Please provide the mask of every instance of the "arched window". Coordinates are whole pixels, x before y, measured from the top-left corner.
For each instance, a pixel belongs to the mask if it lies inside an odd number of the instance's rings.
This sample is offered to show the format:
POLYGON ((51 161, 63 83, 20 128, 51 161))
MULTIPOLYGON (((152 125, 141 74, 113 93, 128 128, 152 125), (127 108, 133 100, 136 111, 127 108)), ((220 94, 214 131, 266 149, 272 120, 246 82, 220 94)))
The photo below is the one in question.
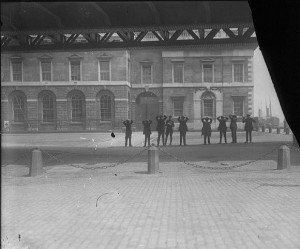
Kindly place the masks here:
POLYGON ((54 104, 55 100, 54 99, 50 94, 47 94, 43 96, 42 101, 42 121, 45 122, 54 122, 54 112, 55 114, 54 104))
POLYGON ((112 103, 111 96, 105 94, 100 97, 100 104, 101 120, 106 121, 110 121, 112 117, 112 103))
POLYGON ((12 99, 13 109, 13 121, 16 122, 24 122, 25 120, 25 97, 20 94, 16 94, 12 99))
POLYGON ((79 94, 73 94, 71 98, 71 121, 74 122, 82 122, 84 117, 83 107, 84 105, 84 101, 83 97, 79 94))
POLYGON ((210 92, 205 92, 204 94, 203 92, 202 99, 203 107, 202 111, 203 115, 201 116, 205 116, 214 117, 215 115, 215 96, 210 92))

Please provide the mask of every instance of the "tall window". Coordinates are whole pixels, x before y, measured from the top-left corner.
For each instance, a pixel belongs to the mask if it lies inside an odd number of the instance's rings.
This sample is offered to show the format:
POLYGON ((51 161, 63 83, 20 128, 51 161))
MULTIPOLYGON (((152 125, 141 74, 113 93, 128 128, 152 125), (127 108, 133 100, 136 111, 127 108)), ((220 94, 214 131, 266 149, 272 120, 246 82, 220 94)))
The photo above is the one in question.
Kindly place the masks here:
POLYGON ((111 96, 107 95, 102 95, 100 98, 100 104, 101 120, 104 121, 110 121, 112 116, 112 107, 111 102, 112 104, 111 96))
POLYGON ((184 67, 183 63, 173 63, 173 83, 183 83, 184 67))
POLYGON ((71 80, 74 81, 79 81, 81 80, 80 65, 80 61, 70 61, 71 73, 71 80))
POLYGON ((51 61, 41 61, 41 73, 42 81, 51 81, 51 61))
POLYGON ((14 122, 24 122, 25 120, 25 101, 24 97, 20 95, 17 95, 13 97, 13 118, 14 122))
POLYGON ((150 65, 145 65, 147 64, 143 65, 142 66, 142 83, 145 84, 151 84, 152 82, 152 67, 151 63, 150 65))
POLYGON ((183 114, 183 107, 184 99, 182 98, 177 98, 179 99, 174 98, 173 101, 173 115, 176 116, 182 116, 183 114))
POLYGON ((43 105, 42 114, 42 118, 43 122, 54 122, 54 99, 51 95, 47 94, 42 99, 42 107, 43 105))
POLYGON ((244 104, 244 97, 233 97, 233 113, 238 116, 243 116, 244 104))
POLYGON ((100 61, 100 80, 102 80, 109 81, 110 79, 110 61, 100 61))
POLYGON ((215 117, 215 99, 214 95, 210 92, 206 92, 202 94, 203 111, 203 116, 215 117))
POLYGON ((203 82, 213 82, 213 64, 203 64, 203 82))
POLYGON ((82 96, 78 94, 74 94, 71 98, 71 118, 72 122, 82 122, 83 120, 83 103, 84 101, 82 96))
POLYGON ((243 82, 244 80, 244 65, 242 64, 233 64, 233 82, 243 82))
POLYGON ((20 61, 13 61, 11 62, 12 68, 12 80, 15 81, 22 81, 22 62, 20 61))

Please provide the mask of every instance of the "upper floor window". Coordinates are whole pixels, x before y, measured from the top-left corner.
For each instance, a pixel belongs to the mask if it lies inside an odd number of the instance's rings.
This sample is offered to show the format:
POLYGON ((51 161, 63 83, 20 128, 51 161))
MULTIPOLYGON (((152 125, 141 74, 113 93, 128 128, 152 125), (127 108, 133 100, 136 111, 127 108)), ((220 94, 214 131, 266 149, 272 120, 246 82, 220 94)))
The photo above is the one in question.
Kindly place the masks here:
POLYGON ((184 64, 182 63, 173 63, 173 83, 183 83, 184 75, 184 64))
POLYGON ((109 60, 105 60, 101 61, 100 59, 99 63, 100 69, 100 80, 109 81, 110 79, 110 62, 109 60))
POLYGON ((150 64, 143 64, 142 67, 142 83, 145 84, 151 84, 152 82, 152 65, 150 64))
POLYGON ((74 81, 80 81, 81 79, 81 62, 76 60, 72 61, 70 61, 71 76, 71 80, 74 81))
POLYGON ((51 61, 41 61, 41 80, 44 81, 51 81, 52 79, 51 61))
POLYGON ((12 81, 22 81, 22 61, 11 61, 12 73, 12 81))
POLYGON ((244 114, 244 97, 232 97, 233 99, 233 113, 238 116, 243 116, 244 114))
POLYGON ((211 64, 202 64, 203 78, 203 82, 209 82, 209 83, 213 82, 213 64, 209 63, 211 64))
POLYGON ((244 64, 238 63, 240 64, 235 63, 237 64, 233 64, 233 82, 244 82, 244 64))

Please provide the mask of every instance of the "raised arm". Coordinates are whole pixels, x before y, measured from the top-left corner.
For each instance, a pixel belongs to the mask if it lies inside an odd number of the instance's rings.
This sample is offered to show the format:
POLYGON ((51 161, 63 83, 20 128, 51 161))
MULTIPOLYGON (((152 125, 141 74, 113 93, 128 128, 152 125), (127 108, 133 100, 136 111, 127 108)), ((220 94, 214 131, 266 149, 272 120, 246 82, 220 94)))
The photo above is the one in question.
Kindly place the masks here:
POLYGON ((185 118, 186 122, 190 119, 188 117, 185 118))
POLYGON ((130 124, 133 124, 133 120, 131 120, 130 124))
POLYGON ((208 123, 211 124, 212 123, 212 119, 210 117, 208 123))
POLYGON ((126 125, 125 121, 121 122, 125 125, 126 125))
POLYGON ((152 120, 149 120, 149 126, 152 122, 152 120))

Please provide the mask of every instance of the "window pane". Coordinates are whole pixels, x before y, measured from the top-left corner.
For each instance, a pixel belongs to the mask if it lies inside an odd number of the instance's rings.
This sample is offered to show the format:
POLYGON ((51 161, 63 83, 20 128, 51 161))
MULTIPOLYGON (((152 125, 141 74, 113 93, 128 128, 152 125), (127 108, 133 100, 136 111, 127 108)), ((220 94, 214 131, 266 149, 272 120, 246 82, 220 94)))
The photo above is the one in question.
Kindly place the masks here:
POLYGON ((213 82, 213 65, 211 64, 203 64, 203 81, 206 82, 213 82))
POLYGON ((81 122, 83 118, 83 100, 81 96, 77 94, 76 94, 74 95, 73 95, 71 100, 72 102, 72 109, 71 113, 72 121, 75 122, 81 122))
POLYGON ((23 97, 21 96, 15 96, 13 99, 13 113, 14 121, 17 122, 24 122, 25 118, 25 102, 23 97))
POLYGON ((80 61, 71 61, 71 80, 75 80, 76 82, 76 80, 80 81, 80 61))
POLYGON ((214 109, 213 103, 213 99, 204 99, 203 102, 204 107, 203 111, 204 110, 203 114, 204 116, 208 116, 212 117, 214 116, 213 113, 213 107, 214 109))
POLYGON ((49 62, 42 61, 41 63, 42 77, 42 81, 51 81, 51 64, 50 60, 49 62))
POLYGON ((45 95, 43 98, 42 102, 43 106, 43 122, 53 122, 54 120, 54 99, 49 95, 45 95))
POLYGON ((142 83, 150 84, 152 83, 151 80, 151 65, 143 65, 142 68, 142 83))
POLYGON ((100 80, 110 80, 110 70, 109 61, 100 61, 100 80))
POLYGON ((102 95, 100 99, 100 108, 101 116, 101 120, 105 121, 109 121, 111 120, 112 112, 111 114, 112 109, 111 102, 111 97, 108 95, 102 95))
POLYGON ((183 101, 181 100, 174 100, 173 103, 174 112, 174 116, 182 116, 183 114, 183 101))
POLYGON ((243 82, 243 64, 234 64, 234 82, 243 82))
POLYGON ((13 81, 22 81, 22 62, 18 62, 14 61, 16 62, 12 62, 12 73, 13 81))
POLYGON ((183 83, 183 64, 181 63, 174 63, 173 66, 173 75, 174 83, 183 83))
POLYGON ((234 103, 234 114, 238 116, 243 116, 243 102, 244 102, 243 98, 235 98, 233 99, 234 103))

